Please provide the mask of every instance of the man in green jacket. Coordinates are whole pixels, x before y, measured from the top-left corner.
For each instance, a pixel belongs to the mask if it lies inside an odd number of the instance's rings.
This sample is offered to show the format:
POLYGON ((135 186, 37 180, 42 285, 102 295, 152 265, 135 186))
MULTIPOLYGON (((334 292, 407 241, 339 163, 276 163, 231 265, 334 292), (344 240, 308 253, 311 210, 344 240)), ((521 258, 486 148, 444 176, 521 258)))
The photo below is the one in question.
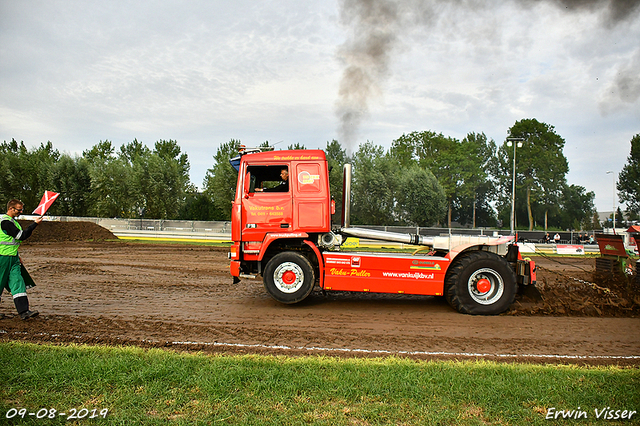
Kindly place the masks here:
POLYGON ((22 230, 20 225, 16 219, 23 211, 24 205, 20 200, 13 199, 7 203, 7 213, 1 216, 0 249, 0 298, 5 288, 11 293, 18 313, 23 320, 32 318, 38 315, 38 311, 33 311, 29 310, 29 304, 24 280, 21 273, 21 266, 18 254, 18 250, 20 243, 30 237, 36 226, 42 221, 42 217, 38 217, 26 230, 22 230))

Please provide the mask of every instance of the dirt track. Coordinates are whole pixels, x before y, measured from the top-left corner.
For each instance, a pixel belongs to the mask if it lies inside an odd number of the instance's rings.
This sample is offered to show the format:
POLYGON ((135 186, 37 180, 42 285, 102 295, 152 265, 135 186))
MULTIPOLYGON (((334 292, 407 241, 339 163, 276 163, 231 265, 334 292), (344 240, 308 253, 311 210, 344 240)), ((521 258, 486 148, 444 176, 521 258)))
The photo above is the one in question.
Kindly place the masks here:
MULTIPOLYGON (((394 355, 418 358, 452 358, 467 359, 479 357, 508 361, 640 365, 640 322, 637 302, 633 302, 624 310, 601 309, 599 314, 588 309, 573 313, 562 308, 570 303, 519 300, 508 314, 492 317, 466 316, 453 311, 442 298, 341 293, 324 295, 318 291, 300 305, 288 306, 279 304, 266 295, 260 280, 246 280, 234 285, 228 272, 227 249, 220 248, 170 244, 107 242, 30 243, 21 247, 21 256, 38 285, 30 293, 31 307, 41 312, 40 317, 23 323, 16 315, 10 297, 5 294, 0 305, 0 312, 10 316, 0 321, 0 340, 23 340, 39 342, 74 342, 169 347, 210 352, 239 352, 287 354, 321 354, 341 356, 375 356, 394 355)), ((563 288, 562 294, 575 294, 581 301, 588 292, 598 299, 605 297, 601 290, 567 280, 566 276, 591 274, 593 259, 573 261, 574 265, 559 264, 539 257, 541 268, 539 276, 544 296, 563 288)))

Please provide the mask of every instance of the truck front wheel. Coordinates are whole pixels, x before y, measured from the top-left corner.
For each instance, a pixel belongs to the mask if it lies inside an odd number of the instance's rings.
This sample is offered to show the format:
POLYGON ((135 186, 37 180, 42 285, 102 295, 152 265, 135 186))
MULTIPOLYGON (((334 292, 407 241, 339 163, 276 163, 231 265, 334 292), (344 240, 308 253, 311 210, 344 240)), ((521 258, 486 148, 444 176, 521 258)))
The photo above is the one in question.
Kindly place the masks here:
POLYGON ((516 278, 514 272, 509 264, 504 258, 492 253, 481 251, 474 251, 459 255, 450 267, 445 280, 445 298, 452 307, 462 313, 476 315, 495 315, 506 311, 514 301, 517 290, 516 278))
POLYGON ((267 291, 273 298, 279 302, 287 304, 291 304, 299 302, 305 299, 312 291, 315 281, 315 275, 314 270, 310 262, 306 257, 294 252, 285 252, 276 255, 268 262, 264 270, 263 277, 264 286, 267 291))

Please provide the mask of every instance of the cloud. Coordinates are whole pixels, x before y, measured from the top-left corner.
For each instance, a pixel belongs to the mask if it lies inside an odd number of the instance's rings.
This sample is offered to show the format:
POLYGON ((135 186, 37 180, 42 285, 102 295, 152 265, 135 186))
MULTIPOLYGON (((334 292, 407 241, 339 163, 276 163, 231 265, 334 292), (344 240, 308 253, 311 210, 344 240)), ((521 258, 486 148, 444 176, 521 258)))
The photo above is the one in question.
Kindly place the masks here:
POLYGON ((575 11, 582 11, 586 10, 590 12, 599 13, 602 17, 603 23, 610 27, 614 26, 623 21, 633 20, 640 7, 640 2, 636 0, 548 0, 549 2, 565 9, 570 12, 575 11))
POLYGON ((631 58, 617 67, 612 81, 601 96, 600 109, 603 115, 607 115, 625 108, 630 105, 637 104, 640 97, 640 48, 631 58))
POLYGON ((0 140, 15 138, 32 146, 51 139, 57 149, 79 153, 106 138, 118 145, 136 138, 150 145, 158 139, 175 139, 189 155, 193 182, 201 182, 218 145, 236 137, 249 144, 283 140, 282 146, 297 142, 316 148, 335 138, 356 148, 359 141, 370 140, 386 146, 403 133, 430 129, 460 138, 470 131, 483 132, 500 142, 516 119, 534 117, 553 125, 567 141, 565 152, 571 164, 570 180, 597 192, 611 193, 594 175, 589 159, 598 156, 598 166, 619 171, 627 156, 629 139, 638 131, 638 40, 640 36, 637 2, 604 1, 354 0, 254 2, 249 0, 176 2, 172 0, 148 2, 109 1, 55 2, 27 0, 19 2, 0 1, 0 140))
MULTIPOLYGON (((467 111, 473 100, 499 101, 500 87, 509 75, 518 75, 518 87, 503 100, 515 105, 513 109, 522 113, 537 98, 555 99, 561 104, 567 97, 567 80, 580 79, 580 73, 568 76, 563 66, 569 65, 574 71, 593 59, 593 49, 584 49, 582 58, 569 51, 563 56, 561 51, 567 43, 571 50, 578 35, 556 24, 559 18, 577 27, 585 27, 584 22, 596 17, 601 23, 591 32, 612 31, 617 24, 629 21, 637 14, 639 1, 586 0, 487 2, 472 0, 446 1, 408 0, 341 0, 341 22, 349 35, 347 41, 337 50, 344 67, 336 107, 340 139, 350 151, 354 148, 362 125, 369 115, 372 102, 379 101, 387 95, 387 84, 392 75, 393 64, 399 60, 399 51, 405 50, 403 43, 417 44, 429 49, 428 60, 417 61, 426 70, 425 79, 440 80, 443 69, 446 74, 444 80, 452 81, 456 77, 459 84, 443 84, 449 93, 426 97, 436 111, 441 104, 450 110, 467 111), (522 26, 525 16, 536 16, 530 22, 531 26, 522 26), (541 21, 545 22, 543 34, 536 26, 541 21), (492 75, 501 81, 500 85, 491 83, 492 75), (480 81, 474 74, 483 74, 484 81, 480 81), (439 71, 428 61, 437 61, 439 71), (473 73, 465 72, 465 67, 472 69, 473 73), (493 71, 491 76, 486 74, 487 69, 493 71), (501 65, 501 69, 495 67, 494 62, 501 65), (470 91, 463 86, 474 86, 470 91), (466 58, 464 63, 459 62, 461 57, 466 58), (486 89, 476 89, 484 84, 486 89)), ((615 82, 614 92, 633 102, 639 97, 637 60, 620 70, 615 82)), ((440 93, 432 88, 422 92, 440 93)))

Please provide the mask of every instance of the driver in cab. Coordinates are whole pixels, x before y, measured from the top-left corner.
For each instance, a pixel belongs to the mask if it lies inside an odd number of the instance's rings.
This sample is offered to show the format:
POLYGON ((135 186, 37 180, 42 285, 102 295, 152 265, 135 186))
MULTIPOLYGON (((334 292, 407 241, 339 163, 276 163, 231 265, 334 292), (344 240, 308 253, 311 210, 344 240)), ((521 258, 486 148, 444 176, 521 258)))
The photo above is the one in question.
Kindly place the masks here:
POLYGON ((272 188, 255 188, 255 192, 288 192, 289 188, 289 180, 288 182, 289 174, 287 168, 282 168, 280 174, 282 180, 279 185, 272 188))

